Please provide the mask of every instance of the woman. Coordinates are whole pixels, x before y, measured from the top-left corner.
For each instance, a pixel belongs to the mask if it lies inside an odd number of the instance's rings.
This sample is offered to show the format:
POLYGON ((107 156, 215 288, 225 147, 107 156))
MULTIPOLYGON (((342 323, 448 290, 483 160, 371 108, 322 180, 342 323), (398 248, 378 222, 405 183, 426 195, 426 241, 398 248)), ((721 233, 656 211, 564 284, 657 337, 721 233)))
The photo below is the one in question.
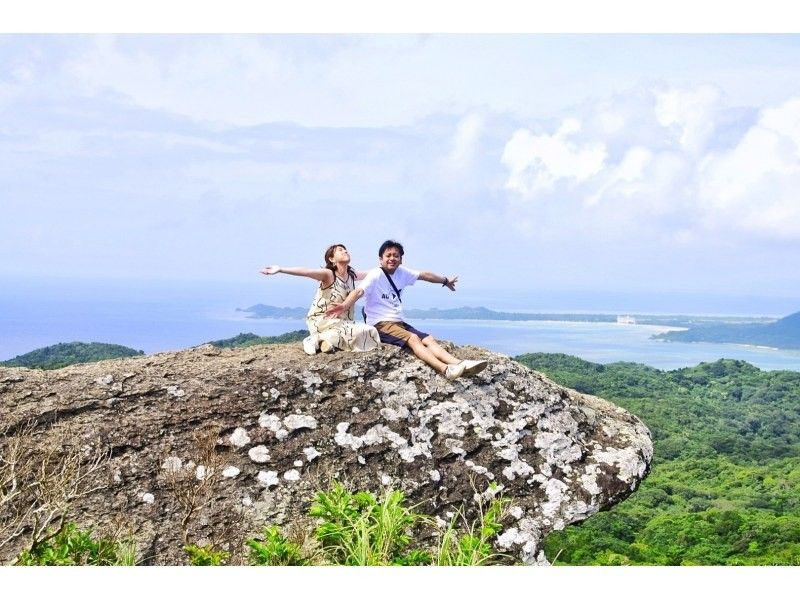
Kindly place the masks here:
POLYGON ((329 352, 335 349, 357 352, 372 350, 380 345, 380 340, 377 330, 371 326, 354 322, 354 307, 340 317, 329 317, 325 315, 326 310, 334 304, 342 303, 349 293, 355 289, 355 281, 363 279, 368 272, 353 270, 350 266, 350 255, 345 246, 341 244, 334 244, 327 249, 324 255, 325 267, 318 269, 311 269, 295 267, 284 268, 276 265, 266 267, 260 271, 267 276, 282 273, 311 278, 320 282, 319 286, 306 318, 306 322, 311 334, 303 342, 303 347, 306 353, 313 355, 319 350, 329 352))

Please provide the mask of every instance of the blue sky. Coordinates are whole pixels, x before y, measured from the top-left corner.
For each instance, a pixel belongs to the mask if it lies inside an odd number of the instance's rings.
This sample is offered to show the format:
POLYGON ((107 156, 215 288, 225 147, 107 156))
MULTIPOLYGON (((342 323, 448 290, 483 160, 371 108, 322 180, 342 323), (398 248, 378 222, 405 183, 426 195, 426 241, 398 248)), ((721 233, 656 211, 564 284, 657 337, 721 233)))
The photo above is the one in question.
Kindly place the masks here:
POLYGON ((675 292, 800 297, 800 279, 795 263, 800 247, 800 35, 122 35, 0 35, 0 207, 0 278, 43 277, 141 279, 249 282, 263 264, 320 265, 323 248, 335 241, 349 245, 357 266, 373 266, 378 244, 390 236, 406 244, 406 265, 459 276, 472 289, 512 289, 542 292, 569 289, 603 292, 675 292))

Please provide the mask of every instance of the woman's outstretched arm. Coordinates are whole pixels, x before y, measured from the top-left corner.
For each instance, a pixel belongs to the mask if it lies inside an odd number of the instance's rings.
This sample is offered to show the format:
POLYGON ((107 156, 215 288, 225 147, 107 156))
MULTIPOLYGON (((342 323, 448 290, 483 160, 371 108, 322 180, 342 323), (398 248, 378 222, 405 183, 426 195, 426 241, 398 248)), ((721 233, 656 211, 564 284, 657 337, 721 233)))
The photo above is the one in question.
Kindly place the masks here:
POLYGON ((272 265, 264 267, 260 272, 265 275, 272 275, 280 273, 311 278, 326 284, 333 283, 333 275, 332 271, 324 268, 315 269, 311 269, 299 267, 283 267, 276 265, 272 265))

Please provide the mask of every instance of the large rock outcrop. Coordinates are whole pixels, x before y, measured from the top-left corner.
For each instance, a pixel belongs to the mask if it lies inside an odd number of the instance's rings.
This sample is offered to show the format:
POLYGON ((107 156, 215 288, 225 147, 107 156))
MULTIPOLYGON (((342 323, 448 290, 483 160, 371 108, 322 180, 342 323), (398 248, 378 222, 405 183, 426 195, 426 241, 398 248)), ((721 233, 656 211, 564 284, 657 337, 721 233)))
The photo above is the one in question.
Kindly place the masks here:
MULTIPOLYGON (((469 346, 453 349, 462 358, 490 358, 490 366, 477 377, 448 381, 403 351, 386 347, 370 353, 305 356, 299 344, 220 350, 208 345, 189 350, 75 366, 53 371, 0 368, 0 417, 7 437, 26 429, 42 447, 51 442, 67 443, 87 453, 109 451, 107 466, 95 473, 99 489, 72 502, 69 518, 87 527, 122 526, 136 534, 142 559, 149 564, 186 563, 183 543, 231 535, 230 543, 271 523, 286 526, 304 516, 315 493, 335 477, 363 490, 400 489, 422 510, 439 517, 499 492, 512 500, 511 518, 497 540, 496 549, 518 555, 524 562, 544 564, 542 537, 625 499, 647 474, 653 450, 649 432, 639 419, 607 401, 566 389, 506 357, 469 346)), ((7 563, 20 547, 11 543, 0 550, 0 560, 7 563)))

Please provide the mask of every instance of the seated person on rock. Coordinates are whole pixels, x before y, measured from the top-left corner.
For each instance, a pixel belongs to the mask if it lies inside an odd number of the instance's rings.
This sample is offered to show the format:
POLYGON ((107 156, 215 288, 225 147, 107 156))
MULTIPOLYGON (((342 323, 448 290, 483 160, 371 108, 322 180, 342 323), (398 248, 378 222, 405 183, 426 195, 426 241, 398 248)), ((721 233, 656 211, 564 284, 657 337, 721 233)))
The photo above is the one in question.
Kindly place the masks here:
POLYGON ((401 294, 405 287, 413 285, 417 279, 442 285, 454 291, 458 277, 449 278, 430 272, 412 270, 401 266, 404 253, 403 245, 395 241, 387 240, 380 246, 379 255, 380 266, 369 271, 363 279, 341 304, 331 306, 326 312, 327 315, 349 314, 358 299, 365 295, 366 322, 377 329, 382 343, 392 344, 401 347, 407 347, 419 358, 450 380, 466 375, 476 374, 486 367, 487 361, 459 360, 439 345, 431 335, 420 331, 403 321, 402 301, 401 294))
POLYGON ((380 343, 379 334, 373 326, 355 322, 352 307, 345 311, 343 317, 331 317, 325 314, 331 306, 342 303, 349 293, 355 289, 355 280, 362 280, 368 273, 364 271, 357 271, 350 267, 350 254, 343 244, 333 244, 324 253, 325 267, 318 269, 311 269, 296 267, 267 266, 260 272, 266 275, 281 273, 312 278, 320 282, 305 321, 311 334, 303 342, 304 352, 313 355, 319 350, 329 352, 335 349, 357 352, 368 351, 378 347, 380 343))

